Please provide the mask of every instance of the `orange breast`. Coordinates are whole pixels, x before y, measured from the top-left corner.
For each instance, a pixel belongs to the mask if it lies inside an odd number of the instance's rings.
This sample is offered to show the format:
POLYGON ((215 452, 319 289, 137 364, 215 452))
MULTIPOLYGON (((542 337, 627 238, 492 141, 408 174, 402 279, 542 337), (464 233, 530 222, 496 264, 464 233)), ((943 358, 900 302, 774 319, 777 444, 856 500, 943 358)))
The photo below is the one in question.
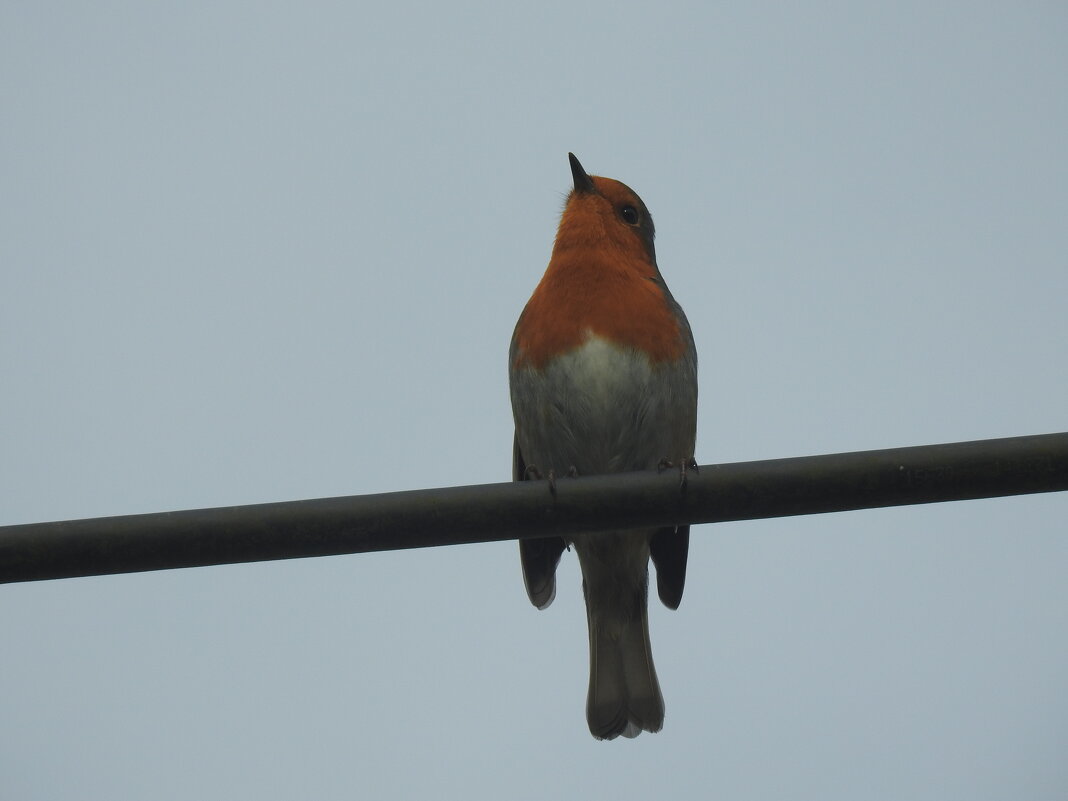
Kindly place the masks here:
POLYGON ((619 252, 592 253, 582 247, 572 252, 555 252, 549 267, 522 314, 515 332, 516 355, 514 368, 530 365, 540 370, 553 357, 581 345, 589 332, 625 347, 644 351, 653 363, 678 359, 684 354, 685 346, 678 322, 660 286, 655 280, 655 270, 642 255, 619 252))

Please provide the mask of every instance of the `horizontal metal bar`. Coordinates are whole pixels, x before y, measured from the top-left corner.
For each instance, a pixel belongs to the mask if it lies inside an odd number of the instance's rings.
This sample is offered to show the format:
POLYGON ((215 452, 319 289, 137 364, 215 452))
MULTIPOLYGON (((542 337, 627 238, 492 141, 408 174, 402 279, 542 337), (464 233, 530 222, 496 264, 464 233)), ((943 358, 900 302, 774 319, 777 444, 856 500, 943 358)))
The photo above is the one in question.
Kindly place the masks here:
POLYGON ((694 524, 1068 490, 1068 432, 1012 438, 706 466, 690 474, 684 490, 675 470, 557 479, 555 495, 543 481, 470 486, 0 527, 0 583, 481 542, 672 524, 694 524))

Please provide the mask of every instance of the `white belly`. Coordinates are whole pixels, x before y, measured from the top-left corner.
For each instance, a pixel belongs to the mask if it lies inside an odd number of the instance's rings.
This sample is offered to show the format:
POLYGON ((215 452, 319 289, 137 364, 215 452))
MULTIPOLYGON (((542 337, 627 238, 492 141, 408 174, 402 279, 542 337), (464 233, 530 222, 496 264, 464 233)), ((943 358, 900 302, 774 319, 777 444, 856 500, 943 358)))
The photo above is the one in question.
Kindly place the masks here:
POLYGON ((553 360, 541 371, 523 367, 513 378, 512 391, 519 442, 525 460, 544 473, 551 469, 563 476, 574 466, 581 475, 653 468, 663 459, 676 460, 692 456, 696 422, 696 369, 686 361, 653 365, 643 353, 591 335, 582 346, 553 360))

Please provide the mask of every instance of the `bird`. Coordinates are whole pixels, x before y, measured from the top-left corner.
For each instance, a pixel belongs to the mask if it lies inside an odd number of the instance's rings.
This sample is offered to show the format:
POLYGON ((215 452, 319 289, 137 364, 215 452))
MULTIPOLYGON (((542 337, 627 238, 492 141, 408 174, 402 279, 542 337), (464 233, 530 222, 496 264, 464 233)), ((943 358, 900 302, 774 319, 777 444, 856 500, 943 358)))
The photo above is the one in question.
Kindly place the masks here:
MULTIPOLYGON (((685 314, 669 290, 656 263, 653 220, 639 195, 618 180, 588 175, 573 153, 568 154, 574 184, 565 202, 547 269, 518 319, 509 348, 509 388, 514 420, 513 481, 546 479, 553 494, 564 477, 680 467, 683 488, 687 469, 693 468, 697 421, 697 358, 694 339, 685 314)), ((565 548, 575 547, 581 570, 589 637, 590 671, 586 710, 590 734, 602 741, 660 731, 664 722, 664 703, 650 648, 647 598, 650 557, 656 568, 658 595, 667 608, 677 609, 683 595, 689 540, 689 526, 661 527, 520 540, 520 557, 527 595, 537 609, 549 607, 556 595, 556 570, 565 548)))

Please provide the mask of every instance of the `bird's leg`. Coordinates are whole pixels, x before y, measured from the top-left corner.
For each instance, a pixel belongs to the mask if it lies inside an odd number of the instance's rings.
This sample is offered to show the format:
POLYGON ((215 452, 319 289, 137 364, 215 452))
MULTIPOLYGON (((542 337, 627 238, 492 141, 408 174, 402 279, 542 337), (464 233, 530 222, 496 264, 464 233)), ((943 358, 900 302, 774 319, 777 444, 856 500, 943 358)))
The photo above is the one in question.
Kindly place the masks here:
MULTIPOLYGON (((523 480, 528 480, 532 479, 537 480, 547 479, 549 486, 550 493, 555 497, 556 493, 556 475, 555 470, 551 469, 545 477, 537 466, 532 464, 525 467, 523 476, 523 480)), ((572 464, 568 470, 567 476, 570 478, 576 478, 579 474, 577 468, 572 464)))
POLYGON ((681 475, 681 487, 684 491, 688 481, 688 471, 692 470, 694 472, 699 474, 699 466, 694 457, 692 456, 683 459, 680 467, 681 475))
MULTIPOLYGON (((688 483, 688 471, 692 469, 695 473, 699 473, 699 467, 693 456, 682 458, 678 465, 680 473, 680 489, 684 491, 688 483)), ((660 473, 663 469, 674 467, 676 464, 666 457, 662 457, 657 465, 657 472, 660 473)))
MULTIPOLYGON (((550 470, 547 477, 549 485, 550 494, 555 498, 557 493, 555 470, 551 469, 550 470)), ((576 467, 572 465, 569 469, 567 475, 570 478, 574 478, 578 476, 578 472, 576 467)), ((568 550, 570 550, 570 543, 568 543, 568 550)))
MULTIPOLYGON (((524 472, 524 480, 528 480, 532 478, 536 480, 541 480, 543 475, 536 465, 531 464, 527 466, 524 472)), ((550 492, 555 498, 556 492, 556 478, 555 471, 550 469, 546 477, 549 485, 550 492)))

